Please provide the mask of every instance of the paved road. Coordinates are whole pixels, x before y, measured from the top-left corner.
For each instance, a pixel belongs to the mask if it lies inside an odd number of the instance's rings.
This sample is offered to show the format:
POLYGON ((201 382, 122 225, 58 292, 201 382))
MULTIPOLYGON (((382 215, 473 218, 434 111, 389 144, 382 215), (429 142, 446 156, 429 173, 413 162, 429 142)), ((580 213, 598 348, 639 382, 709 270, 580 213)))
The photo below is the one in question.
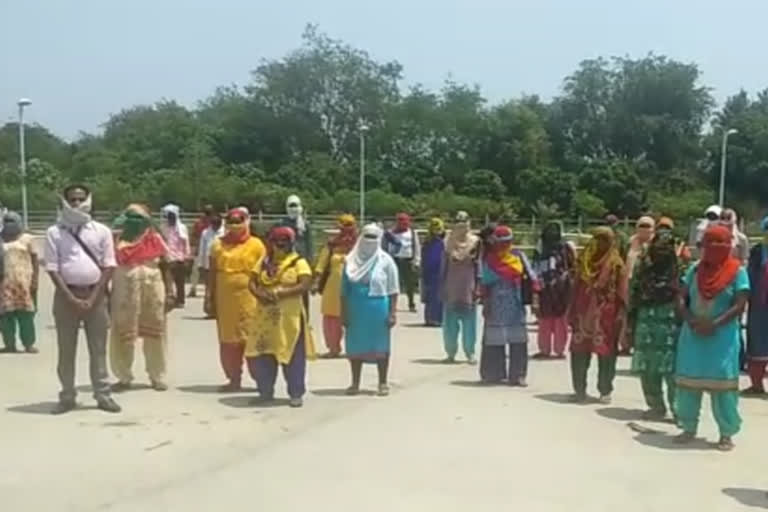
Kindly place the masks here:
MULTIPOLYGON (((274 408, 258 409, 248 405, 249 394, 223 396, 214 392, 221 381, 213 323, 200 320, 200 302, 194 300, 184 312, 174 312, 171 323, 172 390, 163 395, 144 388, 119 397, 126 411, 117 417, 93 409, 87 388, 87 358, 83 346, 79 364, 83 409, 59 418, 47 414, 56 396, 55 355, 49 287, 42 292, 40 326, 41 355, 0 356, 0 510, 62 511, 203 511, 232 509, 349 511, 440 511, 494 510, 622 512, 683 510, 720 511, 768 509, 765 438, 768 431, 768 402, 744 402, 745 427, 732 454, 717 453, 705 439, 683 449, 670 443, 671 424, 646 424, 652 431, 640 434, 626 425, 636 420, 643 406, 638 383, 621 371, 613 406, 564 404, 570 384, 565 362, 531 362, 529 389, 477 387, 477 367, 436 365, 442 356, 438 331, 411 326, 417 317, 403 313, 395 338, 391 397, 343 397, 348 375, 345 361, 319 361, 310 365, 309 393, 304 409, 274 408)), ((717 435, 707 410, 700 434, 713 442, 717 435)), ((370 367, 365 374, 368 389, 375 390, 375 370, 370 367)))

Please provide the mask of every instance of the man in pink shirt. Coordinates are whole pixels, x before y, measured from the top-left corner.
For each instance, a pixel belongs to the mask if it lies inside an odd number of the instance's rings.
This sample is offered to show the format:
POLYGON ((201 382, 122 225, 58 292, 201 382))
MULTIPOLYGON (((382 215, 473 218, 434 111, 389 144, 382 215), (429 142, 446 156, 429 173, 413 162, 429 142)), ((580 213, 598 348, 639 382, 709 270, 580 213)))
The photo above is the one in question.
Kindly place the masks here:
POLYGON ((55 286, 53 311, 56 327, 58 350, 58 374, 62 389, 53 414, 63 414, 76 408, 75 371, 78 332, 82 323, 85 332, 90 358, 90 377, 98 409, 116 414, 122 409, 111 397, 106 360, 106 348, 109 325, 106 291, 116 265, 113 236, 110 229, 91 219, 91 195, 86 186, 72 185, 64 189, 59 220, 47 230, 44 252, 45 266, 55 286))

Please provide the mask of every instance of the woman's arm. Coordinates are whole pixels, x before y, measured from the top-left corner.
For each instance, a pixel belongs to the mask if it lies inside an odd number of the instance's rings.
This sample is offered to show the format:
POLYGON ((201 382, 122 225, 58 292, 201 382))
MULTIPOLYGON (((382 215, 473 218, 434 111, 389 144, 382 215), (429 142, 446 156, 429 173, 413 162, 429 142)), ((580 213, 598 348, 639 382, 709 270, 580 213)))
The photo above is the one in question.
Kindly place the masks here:
POLYGON ((736 319, 740 319, 745 310, 749 295, 749 291, 740 291, 735 296, 732 305, 722 314, 714 319, 712 323, 713 329, 716 329, 723 326, 736 319))
POLYGON ((312 286, 312 275, 300 275, 297 284, 291 286, 281 287, 277 288, 274 292, 274 295, 277 300, 296 296, 300 296, 306 293, 312 286))
POLYGON ((204 304, 204 312, 210 316, 215 316, 216 312, 215 307, 215 301, 217 282, 217 268, 215 259, 212 254, 209 258, 209 267, 207 275, 204 304))
POLYGON ((389 296, 389 316, 388 321, 390 329, 395 326, 397 322, 397 310, 398 294, 394 294, 389 296))

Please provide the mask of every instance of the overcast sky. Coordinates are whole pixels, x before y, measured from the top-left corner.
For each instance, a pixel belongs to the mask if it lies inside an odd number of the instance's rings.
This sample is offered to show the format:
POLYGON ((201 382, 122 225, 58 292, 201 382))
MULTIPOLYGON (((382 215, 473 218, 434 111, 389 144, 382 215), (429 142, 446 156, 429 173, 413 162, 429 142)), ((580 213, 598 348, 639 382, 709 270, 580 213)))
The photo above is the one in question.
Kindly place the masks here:
POLYGON ((768 1, 761 0, 386 0, 0 0, 0 124, 16 118, 16 99, 28 96, 33 102, 27 117, 70 139, 80 131, 97 131, 108 115, 135 104, 152 103, 164 97, 192 106, 220 85, 247 83, 250 72, 262 58, 279 58, 298 46, 305 23, 317 23, 324 32, 370 52, 378 60, 398 59, 404 66, 406 83, 438 88, 447 77, 480 85, 485 95, 493 101, 533 92, 548 98, 558 93, 562 79, 585 58, 615 55, 642 56, 651 51, 699 64, 718 101, 742 88, 752 92, 768 87, 767 31, 768 1))

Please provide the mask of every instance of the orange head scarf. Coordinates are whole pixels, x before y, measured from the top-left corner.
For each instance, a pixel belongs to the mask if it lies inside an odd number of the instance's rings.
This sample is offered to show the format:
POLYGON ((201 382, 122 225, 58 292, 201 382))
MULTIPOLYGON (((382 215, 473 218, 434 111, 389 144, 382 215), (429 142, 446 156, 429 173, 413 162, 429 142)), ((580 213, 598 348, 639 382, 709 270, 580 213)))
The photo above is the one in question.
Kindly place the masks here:
POLYGON ((740 268, 740 261, 732 256, 732 236, 730 231, 726 226, 716 225, 707 229, 703 238, 703 254, 697 270, 697 282, 699 295, 706 300, 712 300, 729 285, 733 282, 740 268))

